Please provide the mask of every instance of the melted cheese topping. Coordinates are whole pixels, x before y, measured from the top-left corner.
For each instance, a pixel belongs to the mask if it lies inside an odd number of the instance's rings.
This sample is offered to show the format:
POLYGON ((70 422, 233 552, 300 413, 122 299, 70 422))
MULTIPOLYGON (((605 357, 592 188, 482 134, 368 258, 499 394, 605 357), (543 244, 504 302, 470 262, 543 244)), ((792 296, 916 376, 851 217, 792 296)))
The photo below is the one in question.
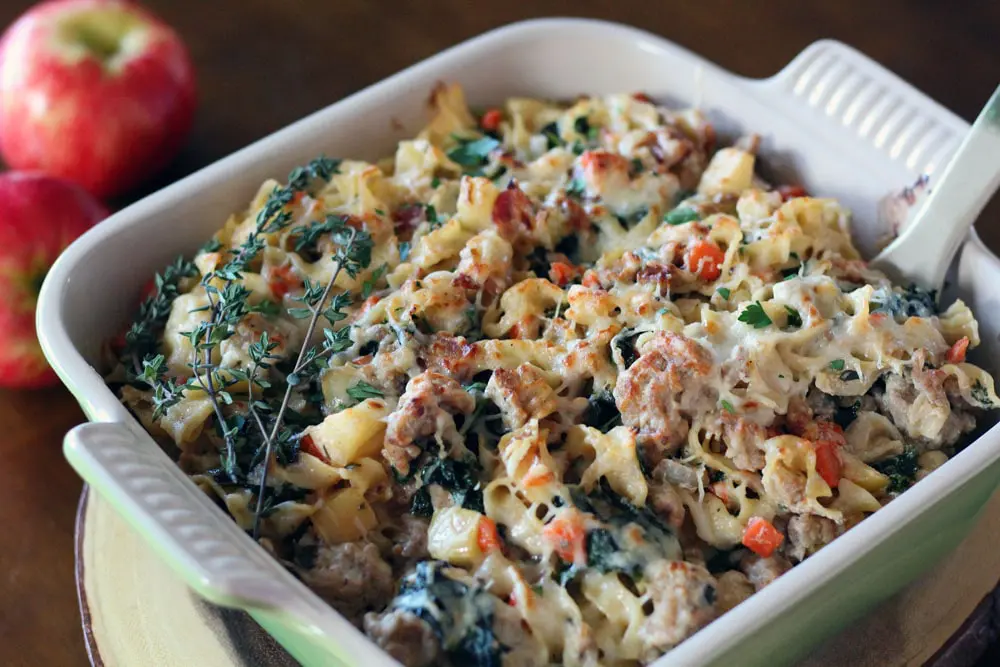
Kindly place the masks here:
MULTIPOLYGON (((666 110, 639 96, 585 97, 570 106, 516 98, 494 112, 485 135, 454 85, 433 94, 434 116, 428 128, 379 165, 344 160, 330 180, 286 205, 292 224, 263 236, 266 248, 242 275, 252 303, 272 300, 277 314, 249 314, 214 354, 219 369, 247 370, 249 346, 266 330, 280 344, 262 378, 279 385, 305 334, 305 321, 290 315, 306 282, 324 285, 335 275, 334 240, 323 234, 307 249, 298 242, 307 227, 337 214, 369 232, 376 243, 370 266, 354 278, 341 272, 334 289, 353 293, 346 318, 329 327, 349 327, 349 348, 330 356, 326 370, 293 393, 294 436, 303 443, 297 461, 268 461, 274 504, 262 529, 270 549, 286 559, 304 539, 320 546, 373 542, 400 579, 412 571, 413 561, 399 560, 400 549, 454 566, 437 574, 474 604, 453 604, 411 585, 388 608, 417 610, 455 665, 473 628, 485 624, 506 664, 625 665, 653 660, 716 616, 716 585, 761 586, 760 563, 781 572, 895 496, 903 458, 921 452, 926 475, 974 424, 968 410, 997 406, 992 377, 963 358, 979 341, 977 322, 961 300, 939 313, 925 295, 897 288, 863 263, 851 242, 848 213, 837 202, 771 187, 755 175, 755 139, 715 151, 715 132, 700 112, 666 110), (426 517, 427 551, 399 541, 399 515, 406 510, 426 517), (763 548, 747 535, 751 519, 769 522, 778 542, 763 548), (375 395, 358 401, 359 382, 375 395), (461 609, 461 618, 445 619, 447 609, 461 609)), ((192 390, 162 417, 152 418, 152 394, 134 382, 120 393, 151 431, 181 447, 183 464, 249 528, 262 459, 236 484, 216 473, 223 444, 206 394, 192 390)), ((208 317, 205 286, 192 280, 174 302, 160 344, 172 376, 190 378, 194 351, 185 334, 208 317)), ((233 216, 215 236, 218 247, 194 259, 201 272, 211 271, 248 238, 275 182, 267 182, 245 212, 233 216)), ((236 383, 227 413, 247 410, 247 385, 236 383)))

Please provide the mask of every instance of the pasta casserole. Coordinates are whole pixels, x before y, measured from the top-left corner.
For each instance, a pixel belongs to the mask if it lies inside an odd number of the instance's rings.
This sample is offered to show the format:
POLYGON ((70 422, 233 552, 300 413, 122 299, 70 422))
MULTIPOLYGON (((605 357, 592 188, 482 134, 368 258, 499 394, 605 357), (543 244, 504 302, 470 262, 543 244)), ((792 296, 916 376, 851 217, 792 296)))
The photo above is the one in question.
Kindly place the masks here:
POLYGON ((107 348, 115 367, 107 377, 124 403, 202 489, 264 548, 398 660, 407 666, 635 665, 649 663, 813 553, 944 463, 976 426, 977 414, 999 405, 991 376, 965 358, 980 341, 976 319, 961 300, 939 308, 935 294, 893 285, 863 261, 851 241, 848 210, 793 185, 770 185, 756 173, 760 137, 749 134, 722 148, 701 111, 664 109, 642 94, 586 96, 565 104, 518 97, 474 115, 457 85, 441 85, 432 94, 430 125, 378 164, 321 157, 291 172, 286 183, 266 181, 245 210, 231 216, 191 261, 180 258, 155 277, 131 327, 107 348))

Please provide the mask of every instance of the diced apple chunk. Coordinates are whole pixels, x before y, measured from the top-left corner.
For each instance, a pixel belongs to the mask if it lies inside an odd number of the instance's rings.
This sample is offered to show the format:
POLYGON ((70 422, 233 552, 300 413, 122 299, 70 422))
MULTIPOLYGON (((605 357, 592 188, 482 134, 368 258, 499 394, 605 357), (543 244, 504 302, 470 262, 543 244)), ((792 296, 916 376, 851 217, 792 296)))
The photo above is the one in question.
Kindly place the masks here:
POLYGON ((434 558, 443 560, 457 566, 468 567, 476 566, 481 562, 483 555, 478 543, 479 525, 484 516, 478 512, 458 507, 447 507, 434 512, 428 531, 428 552, 434 558))
POLYGON ((386 427, 384 419, 390 412, 384 400, 369 398, 359 404, 328 416, 320 424, 310 427, 303 433, 312 440, 315 451, 322 453, 334 465, 345 466, 365 457, 376 457, 381 450, 386 427))
POLYGON ((723 148, 716 153, 701 178, 698 188, 698 192, 705 195, 726 194, 738 194, 750 187, 753 178, 755 158, 753 154, 736 148, 723 148))
POLYGON ((356 541, 360 539, 377 525, 377 517, 361 491, 357 488, 349 487, 333 493, 326 497, 321 505, 310 519, 323 541, 329 544, 337 544, 356 541))

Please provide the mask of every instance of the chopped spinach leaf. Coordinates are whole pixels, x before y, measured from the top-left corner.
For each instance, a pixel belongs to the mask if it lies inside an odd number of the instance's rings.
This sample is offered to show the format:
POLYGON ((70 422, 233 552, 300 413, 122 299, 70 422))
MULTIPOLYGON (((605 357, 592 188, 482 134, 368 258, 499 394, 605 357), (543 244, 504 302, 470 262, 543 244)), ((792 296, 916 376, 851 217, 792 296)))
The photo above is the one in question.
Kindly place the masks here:
POLYGON ((917 459, 918 455, 914 448, 907 446, 902 454, 888 459, 870 464, 879 472, 889 477, 890 482, 887 490, 894 493, 902 492, 914 483, 918 467, 917 459))
MULTIPOLYGON (((426 487, 434 483, 450 492, 456 504, 466 509, 484 512, 482 492, 475 469, 469 463, 448 458, 435 457, 418 472, 421 487, 411 502, 411 512, 425 512, 430 509, 430 497, 426 487)), ((430 516, 424 513, 420 516, 430 516)))
POLYGON ((857 417, 861 404, 860 400, 855 400, 850 406, 846 407, 838 406, 836 411, 833 416, 834 421, 845 430, 857 417))
POLYGON ((929 291, 911 284, 901 294, 893 291, 881 295, 881 299, 873 298, 871 302, 871 312, 882 312, 892 315, 897 322, 902 322, 911 317, 931 317, 939 313, 936 301, 936 290, 929 291))
POLYGON ((604 433, 621 423, 621 416, 611 392, 606 389, 591 396, 588 400, 588 405, 583 417, 583 423, 599 430, 604 433))
POLYGON ((556 252, 564 254, 574 263, 578 263, 579 243, 579 237, 575 234, 570 234, 562 239, 556 244, 555 249, 556 252))
POLYGON ((587 566, 602 572, 606 572, 619 569, 621 559, 618 555, 620 550, 610 531, 600 528, 589 531, 586 537, 587 566))
POLYGON ((588 141, 593 141, 597 139, 599 131, 599 128, 590 125, 589 120, 586 116, 580 116, 575 119, 574 124, 574 130, 578 133, 586 137, 588 141))
POLYGON ((431 517, 433 514, 433 508, 428 487, 424 486, 417 490, 414 494, 411 500, 410 512, 413 516, 422 517, 431 517))
POLYGON ((564 143, 560 136, 558 126, 556 122, 551 122, 541 128, 540 134, 542 134, 547 140, 547 147, 549 150, 564 145, 564 143))
POLYGON ((630 328, 625 328, 616 335, 612 340, 612 345, 620 354, 624 365, 627 370, 639 357, 639 355, 635 348, 635 342, 640 333, 630 328))
POLYGON ((986 388, 981 381, 977 379, 971 390, 971 397, 983 407, 990 408, 995 407, 993 402, 986 388))
POLYGON ((422 561, 401 581, 399 593, 390 604, 390 608, 408 611, 423 620, 437 636, 451 663, 473 667, 500 667, 503 648, 493 633, 493 622, 495 598, 478 585, 469 585, 451 578, 445 574, 446 563, 438 561, 422 561))
POLYGON ((649 212, 648 207, 640 207, 623 216, 615 216, 625 229, 630 228, 645 219, 649 212))

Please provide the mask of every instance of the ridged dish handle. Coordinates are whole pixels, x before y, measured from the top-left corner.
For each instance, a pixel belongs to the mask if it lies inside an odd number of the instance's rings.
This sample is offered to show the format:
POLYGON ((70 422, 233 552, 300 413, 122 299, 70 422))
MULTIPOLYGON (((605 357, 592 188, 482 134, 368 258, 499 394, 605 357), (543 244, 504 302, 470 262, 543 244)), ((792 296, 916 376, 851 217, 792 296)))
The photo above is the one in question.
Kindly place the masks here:
POLYGON ((746 82, 764 95, 777 93, 797 99, 816 120, 816 129, 841 141, 854 142, 876 148, 913 175, 929 175, 946 164, 964 133, 964 121, 942 107, 927 104, 922 94, 896 75, 845 44, 832 40, 820 40, 806 48, 778 73, 770 78, 746 82))
POLYGON ((77 426, 65 436, 64 451, 69 463, 132 525, 195 592, 214 604, 246 610, 285 646, 304 665, 389 667, 396 664, 341 615, 330 613, 329 607, 252 539, 185 475, 138 424, 126 422, 93 422, 77 426))
POLYGON ((126 518, 129 523, 149 541, 196 592, 214 603, 229 607, 294 610, 303 602, 288 585, 298 583, 276 560, 254 545, 252 540, 202 492, 187 480, 185 474, 158 448, 138 441, 149 436, 135 433, 127 423, 97 422, 77 426, 68 433, 64 442, 65 455, 73 467, 126 518))

